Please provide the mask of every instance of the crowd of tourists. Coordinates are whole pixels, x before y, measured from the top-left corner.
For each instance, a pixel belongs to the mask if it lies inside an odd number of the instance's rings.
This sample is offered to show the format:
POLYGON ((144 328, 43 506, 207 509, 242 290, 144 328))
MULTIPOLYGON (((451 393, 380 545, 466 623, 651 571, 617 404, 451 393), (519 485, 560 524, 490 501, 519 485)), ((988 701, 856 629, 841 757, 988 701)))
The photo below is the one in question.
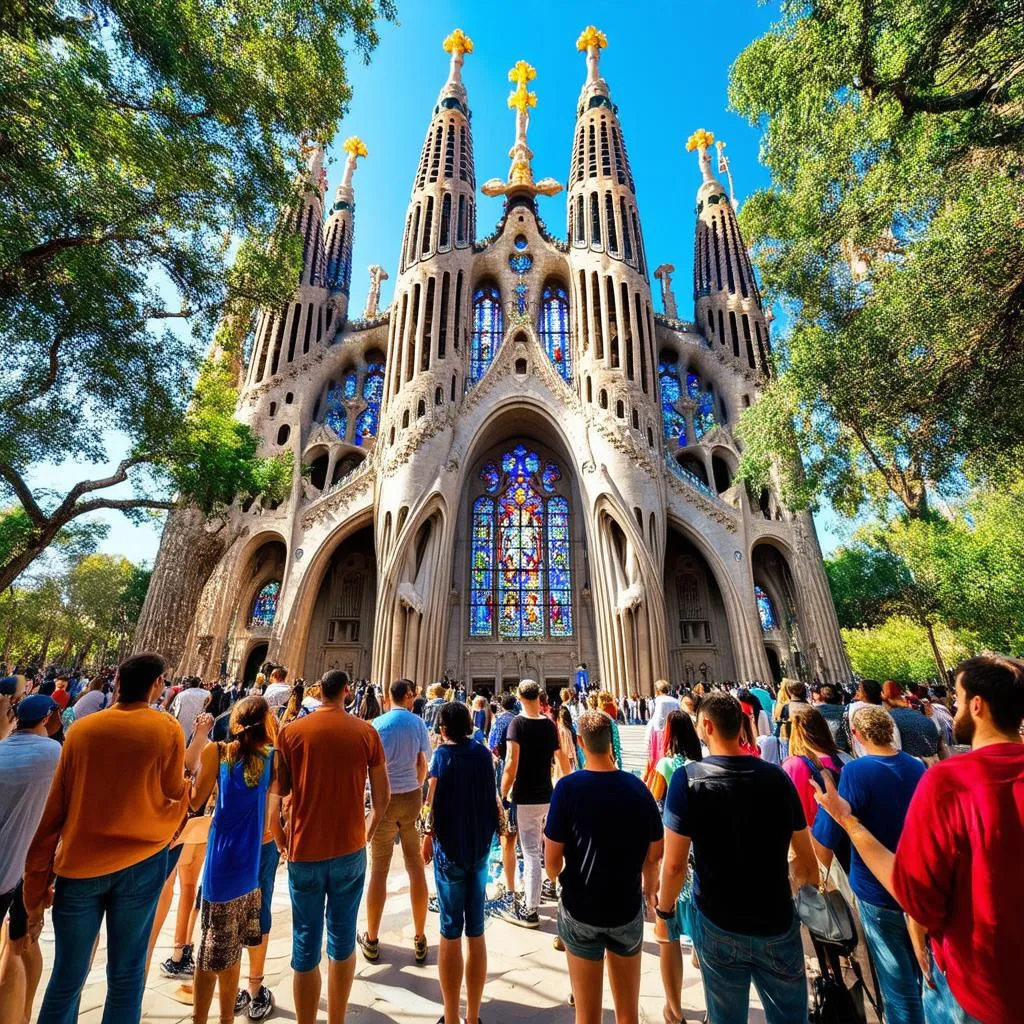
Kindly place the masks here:
POLYGON ((344 1021, 359 956, 371 964, 395 955, 379 935, 396 845, 408 874, 413 961, 429 963, 428 916, 440 916, 436 966, 445 1024, 484 1019, 488 916, 536 930, 544 903, 555 907, 553 944, 567 957, 567 993, 579 1024, 600 1022, 606 968, 618 1024, 638 1023, 645 920, 652 924, 664 990, 664 1024, 681 1024, 685 964, 699 970, 710 1024, 745 1023, 753 984, 769 1024, 845 1018, 860 991, 888 1024, 1007 1024, 1024 1020, 1024 990, 1014 972, 1024 941, 1024 891, 1017 882, 1024 855, 1024 662, 986 654, 961 663, 946 688, 860 681, 854 693, 832 684, 671 685, 659 680, 651 697, 611 695, 577 672, 576 684, 551 694, 531 678, 493 699, 448 679, 421 690, 407 678, 383 688, 333 669, 310 685, 269 664, 249 687, 172 678, 162 657, 143 653, 91 678, 58 672, 0 678, 0 1020, 28 1024, 43 968, 39 941, 46 913, 52 918, 54 960, 36 1019, 44 1024, 74 1022, 102 926, 106 926, 105 1024, 139 1021, 149 964, 177 890, 173 953, 158 969, 181 982, 196 1023, 242 1017, 258 1021, 274 1012, 274 996, 264 977, 279 864, 287 861, 295 1019, 313 1024, 320 1008, 325 931, 328 1019, 344 1021), (623 771, 619 725, 646 725, 646 770, 623 771), (869 974, 864 976, 856 946, 862 933, 869 974), (365 894, 365 929, 357 924, 365 894))

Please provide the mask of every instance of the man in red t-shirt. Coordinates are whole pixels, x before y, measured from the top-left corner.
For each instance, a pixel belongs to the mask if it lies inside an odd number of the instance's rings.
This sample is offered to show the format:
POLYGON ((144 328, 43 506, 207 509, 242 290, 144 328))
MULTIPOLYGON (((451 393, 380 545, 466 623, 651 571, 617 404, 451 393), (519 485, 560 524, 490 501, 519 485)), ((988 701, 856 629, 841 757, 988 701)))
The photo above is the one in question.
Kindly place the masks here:
POLYGON ((908 914, 908 926, 925 979, 924 1006, 928 1022, 1000 1024, 1024 1020, 1024 989, 1019 980, 1019 955, 1024 946, 1024 892, 1019 879, 1024 856, 1024 743, 1019 732, 1024 718, 1024 661, 994 656, 980 656, 960 663, 955 674, 958 711, 954 723, 954 739, 973 746, 970 753, 953 757, 927 770, 915 792, 895 855, 883 847, 854 816, 826 776, 826 791, 815 798, 846 830, 865 863, 908 914))

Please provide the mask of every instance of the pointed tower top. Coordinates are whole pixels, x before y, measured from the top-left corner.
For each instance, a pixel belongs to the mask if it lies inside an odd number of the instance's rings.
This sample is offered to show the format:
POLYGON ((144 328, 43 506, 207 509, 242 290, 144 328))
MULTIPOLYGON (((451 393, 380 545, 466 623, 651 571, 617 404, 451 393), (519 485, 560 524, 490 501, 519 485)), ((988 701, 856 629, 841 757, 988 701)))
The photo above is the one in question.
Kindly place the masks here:
POLYGON ((702 173, 704 183, 716 181, 711 169, 711 159, 708 150, 715 142, 713 133, 701 128, 694 132, 686 142, 686 151, 698 150, 699 165, 702 173))
POLYGON ((342 149, 348 154, 341 184, 341 187, 351 188, 353 175, 356 165, 356 160, 360 157, 364 158, 368 156, 368 149, 359 137, 351 136, 343 142, 342 149))
POLYGON ((320 142, 310 140, 306 136, 300 142, 300 154, 305 163, 307 175, 310 181, 319 187, 321 193, 326 190, 327 178, 324 166, 324 148, 320 142))
POLYGON ((607 36, 593 25, 588 25, 577 39, 576 49, 586 53, 587 63, 587 77, 583 89, 584 95, 589 90, 599 91, 607 96, 609 89, 599 73, 599 67, 600 51, 607 47, 607 36))
POLYGON ((536 69, 524 60, 519 60, 508 72, 509 80, 516 86, 508 98, 508 107, 516 111, 516 135, 514 144, 509 153, 512 161, 507 182, 503 182, 499 179, 492 179, 486 182, 481 189, 485 195, 492 196, 510 194, 514 191, 525 191, 533 195, 539 194, 552 195, 562 190, 562 185, 550 177, 536 183, 533 178, 531 162, 533 154, 526 143, 529 124, 529 109, 536 106, 537 95, 527 89, 527 83, 536 79, 536 69))
POLYGON ((462 86, 461 71, 464 60, 464 55, 473 52, 473 42, 461 29, 457 28, 448 35, 443 42, 443 49, 451 55, 449 77, 446 86, 462 86))

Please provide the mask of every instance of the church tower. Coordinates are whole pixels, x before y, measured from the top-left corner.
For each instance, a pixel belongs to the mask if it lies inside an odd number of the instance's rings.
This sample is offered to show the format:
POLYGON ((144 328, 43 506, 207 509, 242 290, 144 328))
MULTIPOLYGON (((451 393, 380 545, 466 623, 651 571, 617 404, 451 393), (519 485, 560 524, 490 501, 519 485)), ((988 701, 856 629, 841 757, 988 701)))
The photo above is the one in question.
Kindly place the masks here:
POLYGON ((352 183, 357 158, 367 156, 366 145, 358 138, 353 136, 344 141, 343 148, 348 155, 342 180, 336 191, 335 201, 327 221, 325 237, 325 283, 330 291, 334 306, 334 315, 340 325, 347 319, 351 281, 351 269, 354 233, 355 204, 352 183))
POLYGON ((472 41, 458 28, 442 44, 450 56, 449 75, 440 92, 426 134, 409 201, 389 326, 382 419, 378 443, 380 466, 376 515, 378 560, 383 573, 374 630, 373 661, 375 679, 437 679, 441 670, 447 591, 442 579, 453 524, 428 497, 435 475, 423 473, 426 465, 443 466, 447 461, 456 404, 461 398, 466 373, 472 254, 476 221, 475 177, 468 97, 462 78, 463 57, 473 49, 472 41))
MULTIPOLYGON (((769 375, 771 371, 767 324, 749 256, 741 236, 733 205, 723 186, 712 171, 710 149, 715 136, 700 128, 687 142, 687 150, 697 150, 703 180, 697 192, 696 214, 697 218, 694 254, 694 293, 696 322, 709 340, 737 365, 769 375)), ((719 142, 719 173, 727 172, 727 162, 719 142)))
POLYGON ((249 390, 273 378, 321 344, 333 318, 333 308, 328 307, 329 291, 325 285, 324 208, 323 200, 326 184, 323 148, 317 143, 302 147, 307 163, 299 179, 300 197, 284 214, 279 230, 282 234, 299 233, 303 241, 303 263, 299 283, 291 301, 276 310, 260 310, 245 385, 249 390))

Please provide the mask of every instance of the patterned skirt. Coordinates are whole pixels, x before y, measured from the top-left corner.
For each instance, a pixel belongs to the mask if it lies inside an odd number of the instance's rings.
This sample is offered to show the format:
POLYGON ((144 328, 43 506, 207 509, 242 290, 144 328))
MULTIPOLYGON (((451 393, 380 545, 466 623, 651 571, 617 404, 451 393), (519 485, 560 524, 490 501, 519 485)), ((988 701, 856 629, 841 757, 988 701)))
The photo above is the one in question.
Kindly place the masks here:
POLYGON ((251 892, 227 902, 214 903, 201 899, 201 940, 196 965, 196 969, 216 973, 227 969, 240 961, 242 946, 258 946, 262 940, 260 923, 261 891, 257 888, 251 892))

